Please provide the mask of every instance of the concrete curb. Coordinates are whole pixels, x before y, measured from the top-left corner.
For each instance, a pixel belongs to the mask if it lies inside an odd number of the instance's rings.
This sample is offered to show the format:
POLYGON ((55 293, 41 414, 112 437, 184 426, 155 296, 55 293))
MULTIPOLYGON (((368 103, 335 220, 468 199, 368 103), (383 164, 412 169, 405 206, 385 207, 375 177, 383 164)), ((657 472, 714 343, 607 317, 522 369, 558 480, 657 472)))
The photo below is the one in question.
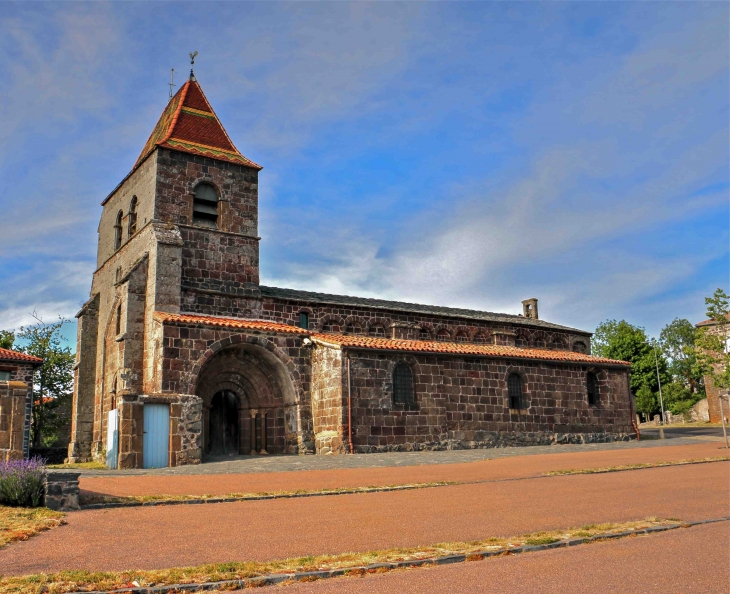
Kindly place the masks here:
POLYGON ((526 545, 509 549, 476 552, 468 554, 458 554, 414 560, 387 563, 382 563, 339 569, 269 575, 243 579, 191 584, 177 584, 158 586, 96 591, 78 591, 69 594, 166 594, 176 592, 196 592, 223 589, 228 590, 273 585, 288 581, 304 581, 324 579, 343 576, 350 574, 359 575, 376 572, 383 569, 387 571, 405 568, 445 565, 507 555, 511 555, 555 549, 639 535, 661 532, 719 522, 730 521, 730 516, 706 520, 680 523, 583 538, 577 538, 541 545, 526 545))

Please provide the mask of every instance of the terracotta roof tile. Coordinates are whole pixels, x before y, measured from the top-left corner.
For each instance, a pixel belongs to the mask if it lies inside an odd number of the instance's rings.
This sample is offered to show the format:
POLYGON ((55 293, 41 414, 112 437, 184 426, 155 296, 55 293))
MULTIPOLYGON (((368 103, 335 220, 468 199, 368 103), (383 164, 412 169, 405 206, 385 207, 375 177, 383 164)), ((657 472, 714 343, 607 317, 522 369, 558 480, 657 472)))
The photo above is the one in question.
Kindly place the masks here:
POLYGON ((22 362, 39 363, 43 363, 43 359, 23 353, 11 350, 0 348, 0 361, 13 361, 22 362))
POLYGON ((267 332, 306 335, 311 334, 307 330, 294 326, 284 324, 261 320, 218 317, 193 314, 174 314, 162 312, 155 312, 154 317, 161 322, 169 324, 190 325, 203 325, 235 329, 264 331, 267 332))
MULTIPOLYGON (((713 319, 708 319, 698 323, 695 325, 696 327, 713 326, 718 325, 717 321, 713 319)), ((730 321, 730 314, 726 314, 726 318, 730 321)))
POLYGON ((163 146, 184 152, 206 156, 259 169, 261 167, 241 154, 232 142, 206 98, 197 80, 188 80, 169 102, 146 143, 135 164, 135 168, 158 146, 163 146))
POLYGON ((444 354, 544 360, 593 364, 605 364, 631 366, 626 362, 603 358, 570 351, 541 349, 479 344, 392 339, 352 335, 321 334, 317 333, 312 335, 313 340, 326 344, 347 348, 365 349, 444 354))
POLYGON ((183 325, 201 325, 235 329, 311 336, 314 341, 327 345, 348 348, 459 355, 463 355, 518 359, 546 360, 560 362, 573 362, 577 363, 630 366, 627 362, 597 357, 570 351, 540 349, 478 344, 391 339, 362 336, 314 333, 298 327, 269 321, 218 317, 194 314, 174 314, 155 311, 154 318, 166 324, 183 325))

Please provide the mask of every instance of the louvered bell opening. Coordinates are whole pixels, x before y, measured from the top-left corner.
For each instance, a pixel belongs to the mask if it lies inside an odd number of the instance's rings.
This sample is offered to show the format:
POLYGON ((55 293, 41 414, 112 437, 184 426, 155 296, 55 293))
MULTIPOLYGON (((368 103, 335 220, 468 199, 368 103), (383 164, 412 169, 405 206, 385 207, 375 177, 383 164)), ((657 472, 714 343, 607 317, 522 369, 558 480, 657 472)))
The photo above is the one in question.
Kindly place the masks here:
POLYGON ((218 196, 214 188, 206 184, 201 184, 196 188, 193 209, 193 224, 211 228, 217 228, 218 214, 218 196))

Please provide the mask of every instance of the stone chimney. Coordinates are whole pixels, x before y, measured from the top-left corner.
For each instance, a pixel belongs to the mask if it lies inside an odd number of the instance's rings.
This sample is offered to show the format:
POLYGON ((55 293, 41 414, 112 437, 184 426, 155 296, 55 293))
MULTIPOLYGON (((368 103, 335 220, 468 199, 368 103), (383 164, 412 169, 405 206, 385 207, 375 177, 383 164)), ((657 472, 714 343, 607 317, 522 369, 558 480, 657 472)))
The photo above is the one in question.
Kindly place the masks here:
POLYGON ((523 309, 523 317, 528 318, 535 319, 535 320, 539 319, 538 314, 538 298, 531 298, 526 300, 522 301, 523 309))

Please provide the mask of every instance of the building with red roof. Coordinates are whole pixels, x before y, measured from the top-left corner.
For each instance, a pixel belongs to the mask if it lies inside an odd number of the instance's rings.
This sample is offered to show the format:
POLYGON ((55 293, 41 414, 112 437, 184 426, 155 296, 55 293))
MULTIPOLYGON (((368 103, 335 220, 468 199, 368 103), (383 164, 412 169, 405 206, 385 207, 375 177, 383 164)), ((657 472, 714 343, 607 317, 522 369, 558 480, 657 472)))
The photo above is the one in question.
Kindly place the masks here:
POLYGON ((33 376, 36 369, 44 363, 42 359, 16 351, 0 348, 0 460, 5 461, 13 459, 27 458, 30 451, 30 429, 31 425, 33 376))
POLYGON ((263 286, 259 283, 258 182, 262 167, 241 154, 226 132, 196 79, 192 75, 167 105, 129 174, 102 203, 97 262, 89 299, 78 314, 78 340, 70 460, 105 459, 111 467, 151 467, 195 463, 208 458, 237 455, 370 452, 629 440, 633 414, 628 363, 591 356, 589 332, 547 322, 538 316, 537 299, 524 300, 522 316, 263 286))

